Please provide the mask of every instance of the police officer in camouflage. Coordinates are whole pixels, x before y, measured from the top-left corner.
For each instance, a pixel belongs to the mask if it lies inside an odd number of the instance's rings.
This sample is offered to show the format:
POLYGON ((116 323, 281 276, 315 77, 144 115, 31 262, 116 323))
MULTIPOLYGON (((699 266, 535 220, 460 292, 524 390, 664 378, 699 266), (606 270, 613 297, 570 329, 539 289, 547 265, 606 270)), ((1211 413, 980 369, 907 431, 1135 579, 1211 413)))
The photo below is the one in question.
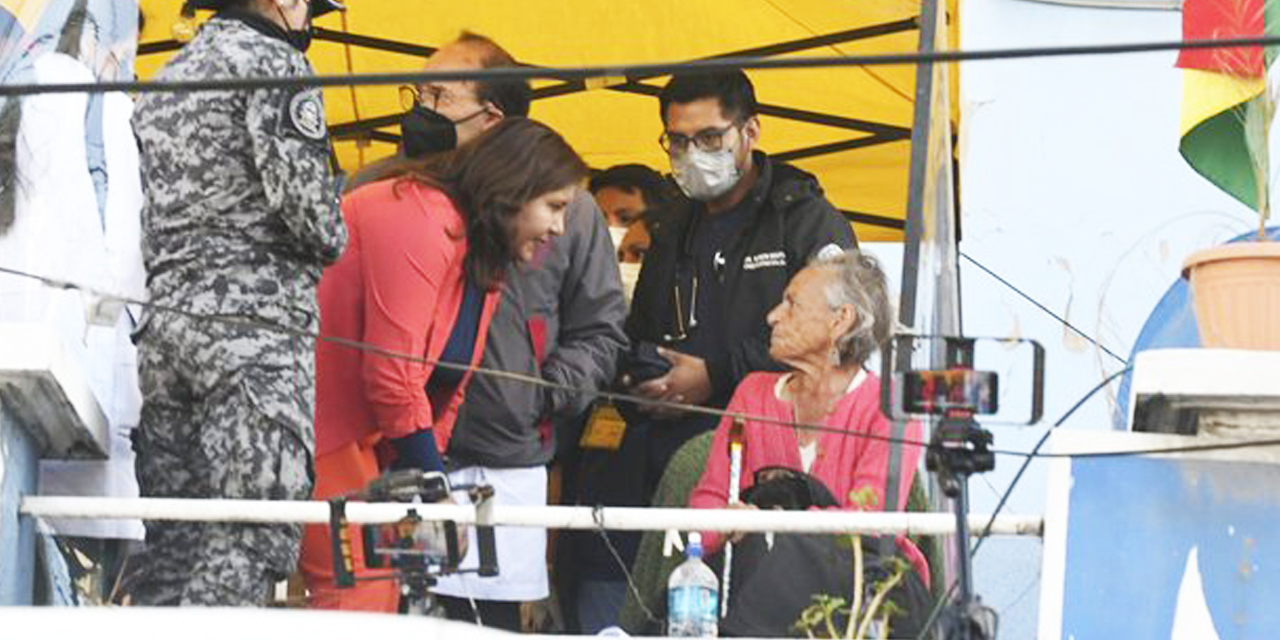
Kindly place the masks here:
MULTIPOLYGON (((145 314, 136 338, 144 403, 141 422, 133 435, 138 480, 143 496, 293 500, 309 499, 312 490, 314 343, 305 336, 318 330, 316 290, 323 267, 337 260, 348 240, 337 202, 321 93, 317 88, 280 87, 261 90, 147 93, 140 98, 133 125, 141 147, 146 204, 143 213, 143 249, 151 301, 157 305, 145 314)), ((134 605, 265 605, 272 583, 290 574, 296 562, 300 533, 298 525, 148 521, 145 551, 130 560, 125 590, 134 605)), ((188 0, 187 8, 219 11, 156 77, 164 81, 260 77, 296 78, 314 74, 303 52, 309 42, 311 17, 343 7, 332 0, 188 0)))

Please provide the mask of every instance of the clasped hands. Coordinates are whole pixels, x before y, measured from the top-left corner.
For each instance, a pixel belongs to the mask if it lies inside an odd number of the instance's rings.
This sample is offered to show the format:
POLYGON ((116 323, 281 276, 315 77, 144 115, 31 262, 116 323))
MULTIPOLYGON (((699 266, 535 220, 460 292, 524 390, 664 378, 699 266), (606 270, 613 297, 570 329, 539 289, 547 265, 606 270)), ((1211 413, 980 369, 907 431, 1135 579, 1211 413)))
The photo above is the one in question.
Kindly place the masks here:
MULTIPOLYGON (((627 376, 623 377, 622 383, 628 387, 629 393, 643 398, 673 403, 700 405, 710 398, 712 389, 705 360, 701 358, 665 348, 659 346, 658 354, 672 364, 671 368, 664 375, 633 385, 627 376)), ((680 416, 687 412, 678 408, 649 404, 640 404, 639 410, 654 417, 668 419, 680 416)))

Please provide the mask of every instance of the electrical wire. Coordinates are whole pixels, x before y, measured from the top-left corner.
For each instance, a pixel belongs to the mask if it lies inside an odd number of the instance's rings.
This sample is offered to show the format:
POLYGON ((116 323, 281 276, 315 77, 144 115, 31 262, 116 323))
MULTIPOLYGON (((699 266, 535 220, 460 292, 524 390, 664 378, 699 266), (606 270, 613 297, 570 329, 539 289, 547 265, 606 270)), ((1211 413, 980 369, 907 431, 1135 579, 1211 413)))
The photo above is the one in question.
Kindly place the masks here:
POLYGON ((688 61, 621 65, 569 67, 499 67, 483 69, 284 77, 227 78, 178 81, 125 81, 45 84, 0 84, 0 97, 61 93, 129 92, 134 93, 253 90, 261 89, 420 84, 430 82, 553 79, 575 81, 602 78, 635 78, 668 75, 678 72, 706 72, 730 70, 768 70, 810 68, 855 67, 1098 55, 1271 46, 1280 45, 1280 37, 1229 38, 1093 45, 999 49, 970 51, 954 50, 923 52, 780 58, 750 57, 730 57, 688 61))
MULTIPOLYGON (((177 314, 197 320, 239 325, 327 342, 384 357, 514 381, 555 390, 589 395, 617 403, 629 403, 754 422, 760 424, 883 442, 930 448, 932 443, 917 440, 850 431, 841 428, 643 397, 619 392, 581 388, 520 373, 434 360, 421 356, 397 352, 357 340, 329 336, 270 322, 238 316, 197 313, 179 308, 101 291, 89 286, 0 266, 0 273, 36 280, 52 288, 78 291, 98 298, 146 308, 154 311, 177 314)), ((1022 458, 1074 458, 1131 457, 1150 455, 1190 453, 1280 446, 1279 438, 1155 448, 1071 453, 1046 453, 991 449, 992 454, 1022 458)))
POLYGON ((1089 335, 1066 320, 1004 278, 962 251, 958 254, 999 282, 1072 331, 1093 344, 1098 348, 1121 363, 1128 365, 1127 360, 1111 351, 1098 340, 1089 335))
POLYGON ((587 389, 547 380, 531 375, 476 366, 434 360, 421 356, 397 352, 361 341, 320 334, 270 322, 237 316, 202 314, 178 308, 99 291, 91 287, 1 266, 0 273, 37 280, 53 288, 79 291, 102 299, 140 306, 158 312, 175 314, 201 321, 221 322, 327 342, 379 356, 508 380, 555 390, 590 395, 617 403, 632 403, 720 417, 728 417, 776 426, 841 435, 898 444, 927 447, 927 442, 875 434, 854 432, 831 426, 798 422, 696 405, 647 398, 624 393, 587 389))
MULTIPOLYGON (((1013 478, 998 503, 986 525, 976 534, 978 539, 968 552, 971 560, 975 558, 996 518, 1003 508, 1032 460, 1037 456, 1040 449, 1047 441, 1051 432, 1061 425, 1093 396, 1116 378, 1132 369, 1127 367, 1110 375, 1085 393, 1044 433, 1013 478)), ((923 640, 936 622, 940 613, 954 598, 959 581, 952 581, 946 593, 938 599, 928 617, 917 640, 923 640)))
POLYGON ((1039 456, 1039 451, 1047 442, 1052 431, 1061 425, 1093 396, 1117 378, 1133 369, 1126 367, 1113 373, 1089 390, 1067 411, 1045 431, 1019 469, 1002 495, 985 527, 978 533, 978 539, 971 552, 971 557, 975 557, 996 518, 1004 507, 1032 460, 1039 456))

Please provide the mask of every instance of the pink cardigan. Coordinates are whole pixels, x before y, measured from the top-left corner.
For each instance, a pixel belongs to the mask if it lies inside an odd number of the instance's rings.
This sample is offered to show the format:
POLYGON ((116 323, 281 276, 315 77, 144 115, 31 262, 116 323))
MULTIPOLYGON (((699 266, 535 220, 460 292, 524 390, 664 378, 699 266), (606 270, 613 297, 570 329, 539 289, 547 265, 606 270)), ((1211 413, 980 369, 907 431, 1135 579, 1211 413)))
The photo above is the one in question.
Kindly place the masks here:
MULTIPOLYGON (((345 196, 341 206, 349 232, 348 246, 339 261, 325 270, 319 288, 321 335, 366 343, 388 352, 417 356, 434 361, 439 357, 450 335, 463 297, 463 261, 467 248, 463 218, 445 193, 412 181, 387 180, 366 185, 345 196)), ((432 406, 424 388, 434 368, 421 362, 385 356, 322 340, 317 343, 316 453, 321 456, 354 442, 405 436, 421 428, 432 427, 439 450, 445 451, 470 372, 443 406, 432 406)), ((498 301, 498 291, 486 293, 471 364, 478 364, 484 349, 488 327, 498 301)))
MULTIPOLYGON (((884 510, 890 448, 889 442, 831 432, 820 432, 816 457, 809 472, 828 487, 844 509, 884 510), (858 507, 852 496, 867 487, 876 497, 864 507, 858 507)), ((744 445, 740 486, 744 490, 753 483, 755 470, 769 466, 781 466, 803 471, 796 432, 784 424, 745 420, 743 429, 744 445)), ((825 424, 852 433, 889 437, 892 425, 879 409, 880 380, 873 374, 867 373, 864 380, 841 399, 825 424)), ((792 403, 778 398, 776 389, 781 378, 791 374, 758 372, 749 375, 739 384, 728 406, 728 411, 785 421, 794 421, 792 403)), ((718 426, 713 439, 705 470, 690 497, 689 505, 696 508, 723 508, 728 502, 729 450, 729 430, 734 420, 726 417, 718 426)), ((904 510, 923 447, 903 444, 897 504, 892 510, 904 510)), ((927 586, 929 573, 923 554, 905 537, 899 537, 898 546, 911 562, 927 586)), ((704 547, 709 554, 718 551, 723 541, 720 533, 702 532, 704 547)), ((922 429, 918 422, 908 423, 904 436, 907 440, 920 441, 922 429)))

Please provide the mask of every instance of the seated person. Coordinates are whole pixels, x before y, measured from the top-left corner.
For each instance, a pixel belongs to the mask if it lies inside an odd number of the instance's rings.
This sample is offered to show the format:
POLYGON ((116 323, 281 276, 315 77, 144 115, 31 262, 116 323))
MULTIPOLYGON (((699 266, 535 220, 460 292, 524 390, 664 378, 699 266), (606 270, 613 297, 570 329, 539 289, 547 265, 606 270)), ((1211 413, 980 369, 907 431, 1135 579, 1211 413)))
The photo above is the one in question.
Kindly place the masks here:
MULTIPOLYGON (((749 489, 759 469, 781 467, 807 473, 824 485, 841 509, 883 510, 891 443, 883 439, 891 435, 891 424, 879 409, 880 380, 863 366, 868 358, 889 337, 892 318, 884 274, 874 258, 851 249, 839 255, 818 259, 796 275, 785 289, 783 301, 767 315, 771 331, 769 355, 789 367, 789 372, 757 372, 748 375, 738 386, 726 410, 771 421, 745 419, 740 487, 749 489), (794 422, 800 425, 825 425, 829 432, 786 426, 794 422)), ((690 505, 697 508, 724 508, 728 503, 729 467, 728 444, 733 418, 724 418, 716 429, 705 470, 690 497, 690 505)), ((920 446, 904 446, 899 487, 897 504, 887 506, 891 510, 903 511, 922 451, 920 446)), ((928 582, 928 570, 923 554, 905 537, 897 537, 898 553, 909 560, 925 586, 928 582)), ((702 533, 707 555, 718 553, 726 540, 722 533, 702 533)), ((920 441, 921 425, 912 422, 905 431, 907 440, 920 441)))

